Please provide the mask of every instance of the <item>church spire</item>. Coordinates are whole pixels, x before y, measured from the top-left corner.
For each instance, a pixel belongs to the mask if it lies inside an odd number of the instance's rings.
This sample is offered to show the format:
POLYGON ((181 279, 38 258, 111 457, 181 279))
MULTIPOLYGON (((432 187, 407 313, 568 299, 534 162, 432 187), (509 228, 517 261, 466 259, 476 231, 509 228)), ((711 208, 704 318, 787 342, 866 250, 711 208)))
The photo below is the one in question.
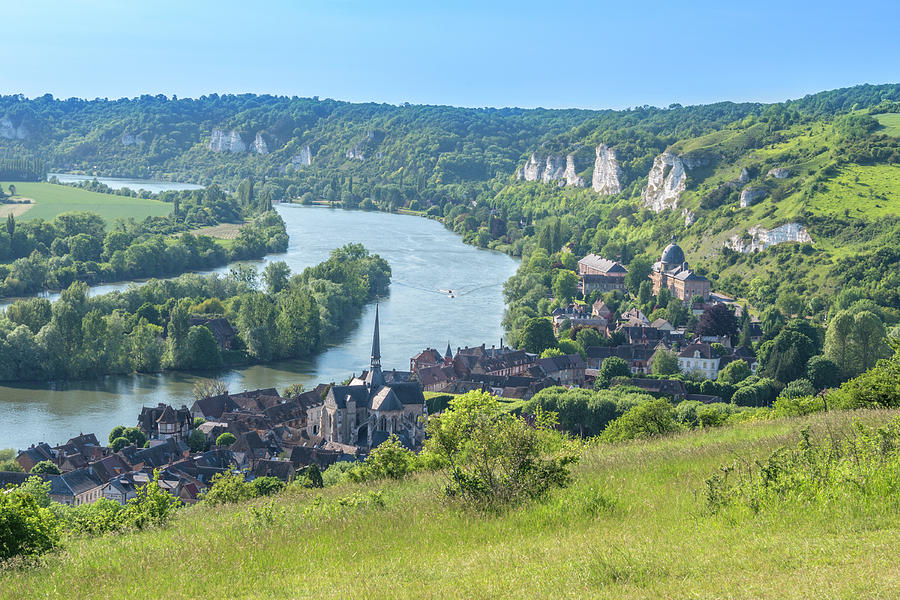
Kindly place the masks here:
POLYGON ((379 328, 379 307, 376 303, 376 310, 374 330, 370 366, 369 381, 373 387, 384 385, 384 380, 381 368, 380 339, 379 328))

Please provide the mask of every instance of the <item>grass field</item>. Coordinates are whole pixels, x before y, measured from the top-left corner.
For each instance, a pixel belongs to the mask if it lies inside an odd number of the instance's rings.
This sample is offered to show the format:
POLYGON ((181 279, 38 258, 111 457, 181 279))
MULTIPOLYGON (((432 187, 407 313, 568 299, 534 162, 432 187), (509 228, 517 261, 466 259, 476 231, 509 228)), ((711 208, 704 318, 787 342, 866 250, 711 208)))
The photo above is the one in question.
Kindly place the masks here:
POLYGON ((204 235, 223 240, 235 240, 239 235, 244 223, 224 223, 213 226, 210 226, 196 229, 189 232, 195 235, 204 235))
MULTIPOLYGON (((139 221, 149 216, 165 216, 171 211, 172 205, 161 201, 97 193, 68 186, 51 184, 44 182, 14 182, 17 196, 30 199, 35 203, 18 217, 24 220, 40 218, 50 220, 60 213, 71 211, 90 211, 98 214, 106 220, 108 227, 113 225, 117 218, 134 218, 139 221)), ((8 190, 9 182, 2 182, 4 190, 8 190)))
POLYGON ((900 215, 900 165, 876 165, 872 166, 848 165, 842 169, 839 175, 826 183, 827 189, 817 194, 810 206, 811 211, 818 214, 845 215, 869 219, 900 215))
POLYGON ((424 474, 404 482, 338 486, 321 491, 293 490, 280 495, 268 511, 266 499, 224 508, 197 507, 184 511, 168 529, 78 541, 39 568, 0 574, 0 598, 107 598, 125 594, 130 598, 726 598, 900 598, 900 572, 897 568, 900 515, 893 509, 858 509, 852 506, 819 507, 726 517, 707 512, 704 481, 735 460, 765 456, 780 445, 797 443, 801 427, 809 425, 814 435, 838 434, 855 420, 882 423, 897 412, 824 413, 801 419, 750 423, 728 428, 701 430, 653 441, 586 449, 572 487, 498 517, 468 512, 441 499, 441 474, 424 474))
POLYGON ((880 132, 891 136, 900 137, 900 113, 888 113, 875 115, 874 117, 884 128, 880 132))

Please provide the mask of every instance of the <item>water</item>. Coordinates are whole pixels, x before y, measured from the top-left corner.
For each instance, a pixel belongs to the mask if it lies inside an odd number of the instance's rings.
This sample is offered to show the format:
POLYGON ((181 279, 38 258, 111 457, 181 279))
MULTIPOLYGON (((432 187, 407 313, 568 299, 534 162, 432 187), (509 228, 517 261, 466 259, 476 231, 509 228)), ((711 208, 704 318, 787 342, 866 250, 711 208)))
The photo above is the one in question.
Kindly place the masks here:
MULTIPOLYGON (((449 341, 454 350, 458 346, 500 343, 503 308, 502 285, 514 272, 518 262, 504 254, 464 245, 460 238, 436 222, 413 216, 288 205, 278 206, 291 239, 287 253, 271 255, 257 265, 284 259, 294 272, 323 261, 333 248, 356 241, 389 260, 393 273, 389 295, 380 301, 382 363, 385 369, 409 370, 409 358, 429 345, 443 351, 449 341), (455 290, 455 299, 439 290, 455 290)), ((37 441, 59 444, 82 432, 94 432, 104 441, 112 427, 120 424, 135 425, 141 406, 162 402, 191 405, 190 390, 198 375, 178 373, 161 374, 108 377, 100 381, 0 386, 0 447, 22 448, 37 441)), ((280 391, 288 384, 303 383, 308 389, 320 382, 339 381, 368 367, 375 306, 367 306, 358 322, 349 324, 345 337, 314 359, 284 361, 220 373, 232 392, 274 386, 280 391)), ((100 286, 94 292, 125 288, 127 284, 100 286)))
POLYGON ((197 189, 203 189, 203 186, 194 184, 173 182, 158 180, 138 179, 111 177, 96 177, 85 175, 53 173, 48 173, 48 179, 55 176, 60 183, 75 183, 83 181, 91 181, 95 179, 115 190, 126 188, 136 191, 143 189, 155 194, 166 191, 188 190, 197 189))

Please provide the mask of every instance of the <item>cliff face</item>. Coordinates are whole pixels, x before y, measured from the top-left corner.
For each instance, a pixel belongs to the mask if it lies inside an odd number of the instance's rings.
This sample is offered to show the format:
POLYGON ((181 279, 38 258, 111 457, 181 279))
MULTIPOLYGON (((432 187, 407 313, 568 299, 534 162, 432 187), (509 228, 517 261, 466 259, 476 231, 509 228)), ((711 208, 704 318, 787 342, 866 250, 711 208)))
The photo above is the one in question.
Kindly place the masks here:
POLYGON ((642 194, 642 206, 657 212, 676 207, 680 196, 686 186, 686 179, 685 164, 681 157, 669 152, 665 152, 656 157, 648 175, 648 183, 642 194))
POLYGON ((145 144, 145 140, 143 138, 143 134, 139 134, 136 136, 132 134, 125 133, 121 136, 120 140, 123 146, 140 145, 145 144))
POLYGON ((813 241, 807 230, 801 225, 797 223, 787 223, 770 230, 758 225, 749 229, 746 236, 734 235, 726 242, 725 246, 742 253, 750 253, 756 251, 761 251, 773 245, 789 242, 809 243, 813 241))
POLYGON ((566 165, 563 177, 565 181, 565 186, 580 187, 584 187, 585 183, 583 178, 577 175, 574 156, 573 154, 569 154, 566 158, 566 165))
POLYGON ((619 166, 614 149, 608 147, 604 144, 600 144, 595 151, 595 161, 592 179, 592 189, 599 194, 604 195, 611 195, 621 192, 621 169, 619 166))
POLYGON ((259 154, 268 154, 268 148, 266 143, 261 134, 262 133, 257 133, 253 142, 251 145, 251 150, 259 154))
POLYGON ((218 129, 213 129, 210 140, 207 145, 208 149, 214 152, 222 152, 241 153, 246 151, 247 147, 236 130, 232 130, 228 132, 218 129))
POLYGON ((766 196, 766 190, 762 188, 745 188, 740 195, 740 207, 745 208, 753 205, 766 196))
POLYGON ((791 174, 790 169, 786 168, 780 168, 776 167, 769 170, 767 176, 775 178, 780 179, 788 178, 791 174))
POLYGON ((28 132, 24 124, 20 124, 16 127, 9 118, 5 117, 0 120, 0 138, 8 139, 23 140, 28 137, 28 132))
POLYGON ((537 159, 535 154, 532 154, 526 162, 520 173, 520 178, 526 181, 537 181, 541 179, 542 165, 537 159))
POLYGON ((312 160, 312 156, 310 146, 308 145, 301 149, 299 154, 292 157, 292 163, 296 166, 307 166, 311 165, 312 160))
POLYGON ((541 176, 541 181, 545 183, 562 180, 565 169, 564 162, 560 156, 549 155, 546 160, 545 166, 541 176))

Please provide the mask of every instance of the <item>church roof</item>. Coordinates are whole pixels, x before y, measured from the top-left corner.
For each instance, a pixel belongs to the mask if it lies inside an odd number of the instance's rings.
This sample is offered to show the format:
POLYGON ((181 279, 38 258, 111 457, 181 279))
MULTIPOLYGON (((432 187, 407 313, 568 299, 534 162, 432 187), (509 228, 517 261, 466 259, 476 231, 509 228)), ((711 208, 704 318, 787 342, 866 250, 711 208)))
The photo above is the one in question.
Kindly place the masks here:
POLYGON ((396 395, 390 387, 386 386, 377 391, 372 398, 371 403, 371 409, 378 411, 399 411, 403 409, 403 407, 396 395))
POLYGON ((684 270, 674 275, 674 278, 679 280, 686 281, 709 281, 705 276, 698 275, 691 270, 684 270))

